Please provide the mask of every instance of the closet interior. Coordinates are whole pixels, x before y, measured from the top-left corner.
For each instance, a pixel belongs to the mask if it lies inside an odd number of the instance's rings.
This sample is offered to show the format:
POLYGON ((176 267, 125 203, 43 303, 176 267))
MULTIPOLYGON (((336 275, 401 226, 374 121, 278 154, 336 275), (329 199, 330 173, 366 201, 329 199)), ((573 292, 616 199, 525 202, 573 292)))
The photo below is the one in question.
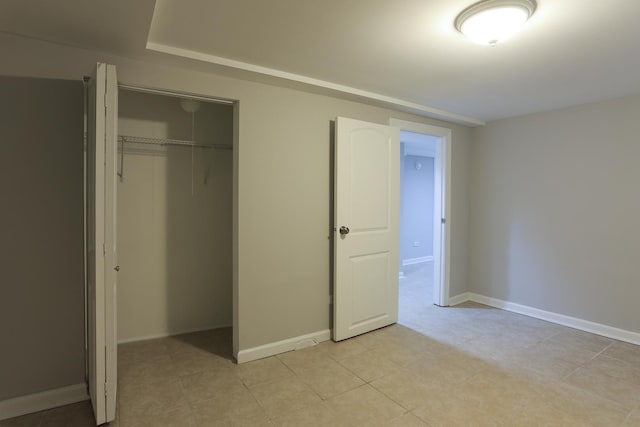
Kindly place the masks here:
POLYGON ((232 179, 233 105, 120 88, 118 104, 118 141, 117 236, 119 273, 117 302, 118 342, 123 343, 210 329, 227 328, 232 325, 232 179))

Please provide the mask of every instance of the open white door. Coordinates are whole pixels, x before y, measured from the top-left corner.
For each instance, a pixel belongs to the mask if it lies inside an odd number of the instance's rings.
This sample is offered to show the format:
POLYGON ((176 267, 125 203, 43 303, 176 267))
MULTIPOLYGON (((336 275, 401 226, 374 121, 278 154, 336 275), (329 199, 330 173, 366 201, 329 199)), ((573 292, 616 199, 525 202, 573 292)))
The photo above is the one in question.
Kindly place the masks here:
POLYGON ((340 117, 336 121, 335 180, 334 293, 334 317, 333 340, 340 341, 397 322, 398 311, 400 157, 399 129, 340 117))
POLYGON ((89 390, 97 425, 115 420, 117 380, 116 305, 117 255, 116 251, 116 216, 117 104, 117 83, 115 66, 98 63, 90 82, 87 153, 87 293, 88 380, 89 390))

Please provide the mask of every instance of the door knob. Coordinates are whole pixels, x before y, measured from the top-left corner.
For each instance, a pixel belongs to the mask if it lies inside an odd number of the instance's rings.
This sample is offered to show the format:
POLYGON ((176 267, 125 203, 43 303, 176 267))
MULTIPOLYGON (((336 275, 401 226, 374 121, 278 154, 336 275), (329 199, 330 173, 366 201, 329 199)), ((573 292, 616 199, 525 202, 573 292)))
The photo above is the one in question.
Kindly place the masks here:
POLYGON ((341 226, 339 230, 339 231, 341 235, 345 235, 349 234, 350 230, 349 228, 345 226, 341 226))
POLYGON ((120 266, 118 265, 117 264, 114 268, 115 271, 118 272, 120 271, 120 266))

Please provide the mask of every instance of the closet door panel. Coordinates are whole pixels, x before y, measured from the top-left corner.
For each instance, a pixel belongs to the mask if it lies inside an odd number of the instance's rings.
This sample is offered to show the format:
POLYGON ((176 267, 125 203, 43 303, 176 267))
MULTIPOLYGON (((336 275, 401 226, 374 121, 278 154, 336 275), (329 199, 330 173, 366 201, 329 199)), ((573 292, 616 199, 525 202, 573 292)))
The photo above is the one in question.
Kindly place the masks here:
POLYGON ((116 210, 117 108, 117 83, 114 65, 98 63, 90 82, 89 95, 89 126, 87 152, 87 301, 88 374, 89 390, 97 425, 115 420, 117 381, 116 306, 117 255, 116 236, 116 210))

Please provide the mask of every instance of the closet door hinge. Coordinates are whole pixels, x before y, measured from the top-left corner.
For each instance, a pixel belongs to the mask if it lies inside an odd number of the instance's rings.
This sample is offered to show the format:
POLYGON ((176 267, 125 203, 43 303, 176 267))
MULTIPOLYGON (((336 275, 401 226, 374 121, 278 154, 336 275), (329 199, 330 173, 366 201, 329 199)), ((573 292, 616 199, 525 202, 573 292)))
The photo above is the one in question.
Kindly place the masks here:
POLYGON ((103 249, 103 257, 107 256, 106 255, 106 245, 104 244, 102 245, 103 249))

